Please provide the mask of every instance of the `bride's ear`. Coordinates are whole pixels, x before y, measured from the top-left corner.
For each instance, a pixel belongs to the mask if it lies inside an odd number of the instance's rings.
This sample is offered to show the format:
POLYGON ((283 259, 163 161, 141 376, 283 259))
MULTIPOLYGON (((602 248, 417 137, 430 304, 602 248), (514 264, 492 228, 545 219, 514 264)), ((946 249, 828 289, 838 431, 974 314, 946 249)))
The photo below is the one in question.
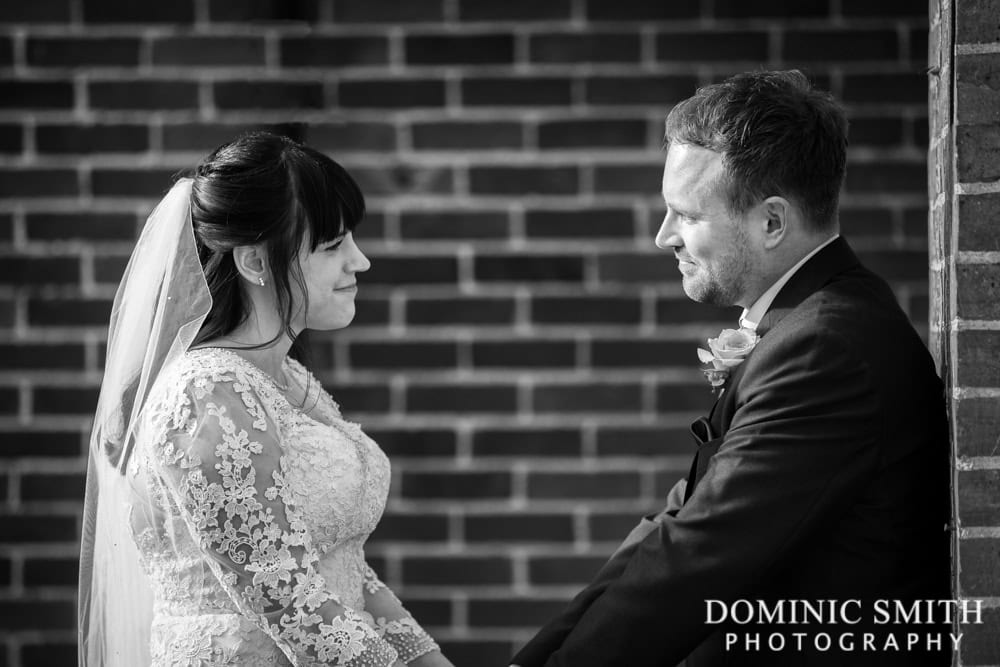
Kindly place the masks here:
POLYGON ((236 269, 242 277, 254 286, 265 286, 269 281, 266 260, 262 246, 257 245, 239 246, 233 249, 233 256, 236 269))

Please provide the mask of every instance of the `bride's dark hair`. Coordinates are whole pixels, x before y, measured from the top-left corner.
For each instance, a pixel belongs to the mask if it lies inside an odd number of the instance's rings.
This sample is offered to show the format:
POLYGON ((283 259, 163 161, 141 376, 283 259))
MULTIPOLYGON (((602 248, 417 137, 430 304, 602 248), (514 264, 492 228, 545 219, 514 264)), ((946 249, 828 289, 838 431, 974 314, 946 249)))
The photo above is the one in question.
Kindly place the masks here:
POLYGON ((249 317, 249 301, 235 264, 232 251, 236 247, 263 243, 284 329, 273 339, 254 347, 266 347, 275 343, 283 332, 296 339, 290 323, 296 310, 308 311, 308 302, 298 257, 304 239, 309 238, 311 251, 358 225, 365 214, 365 202, 359 187, 343 167, 324 154, 289 138, 265 132, 255 132, 243 136, 216 149, 198 165, 194 173, 191 200, 191 216, 200 259, 212 298, 212 307, 193 343, 195 345, 229 334, 249 317), (294 303, 290 280, 296 280, 304 303, 294 303))

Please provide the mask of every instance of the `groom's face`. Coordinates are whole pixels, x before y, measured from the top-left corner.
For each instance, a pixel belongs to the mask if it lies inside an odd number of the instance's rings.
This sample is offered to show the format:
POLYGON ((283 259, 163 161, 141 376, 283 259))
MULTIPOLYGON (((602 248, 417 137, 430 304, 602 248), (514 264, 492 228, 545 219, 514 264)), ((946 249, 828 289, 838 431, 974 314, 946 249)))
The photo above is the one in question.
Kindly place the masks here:
POLYGON ((722 306, 743 305, 747 284, 752 279, 753 257, 744 220, 729 213, 724 195, 725 180, 722 159, 719 153, 697 146, 673 143, 668 149, 663 178, 662 192, 666 206, 666 214, 655 241, 658 247, 672 250, 677 260, 685 293, 693 300, 722 306))

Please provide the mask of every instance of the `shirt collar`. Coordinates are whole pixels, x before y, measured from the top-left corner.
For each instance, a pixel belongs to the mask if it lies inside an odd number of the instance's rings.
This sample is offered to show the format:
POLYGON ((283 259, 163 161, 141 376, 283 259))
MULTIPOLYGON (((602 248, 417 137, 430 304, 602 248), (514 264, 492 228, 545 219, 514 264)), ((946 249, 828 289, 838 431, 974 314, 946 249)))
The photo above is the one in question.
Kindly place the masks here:
POLYGON ((768 310, 781 289, 804 264, 821 250, 838 238, 840 234, 835 234, 806 255, 787 271, 747 309, 744 310, 739 320, 740 327, 750 329, 755 331, 759 323, 768 310))

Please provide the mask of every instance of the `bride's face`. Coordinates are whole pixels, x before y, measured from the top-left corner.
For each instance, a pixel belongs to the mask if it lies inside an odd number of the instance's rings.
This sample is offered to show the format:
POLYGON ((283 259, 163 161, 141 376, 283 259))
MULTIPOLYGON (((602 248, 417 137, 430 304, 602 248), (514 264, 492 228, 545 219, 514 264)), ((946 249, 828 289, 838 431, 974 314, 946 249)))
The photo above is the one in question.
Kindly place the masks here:
MULTIPOLYGON (((308 297, 308 310, 304 318, 301 310, 295 315, 294 329, 334 330, 349 326, 355 315, 355 299, 358 289, 357 275, 370 269, 370 262, 355 242, 351 231, 347 231, 339 237, 319 245, 314 251, 310 251, 308 239, 299 256, 302 278, 308 297)), ((299 290, 292 279, 293 292, 299 290)))

